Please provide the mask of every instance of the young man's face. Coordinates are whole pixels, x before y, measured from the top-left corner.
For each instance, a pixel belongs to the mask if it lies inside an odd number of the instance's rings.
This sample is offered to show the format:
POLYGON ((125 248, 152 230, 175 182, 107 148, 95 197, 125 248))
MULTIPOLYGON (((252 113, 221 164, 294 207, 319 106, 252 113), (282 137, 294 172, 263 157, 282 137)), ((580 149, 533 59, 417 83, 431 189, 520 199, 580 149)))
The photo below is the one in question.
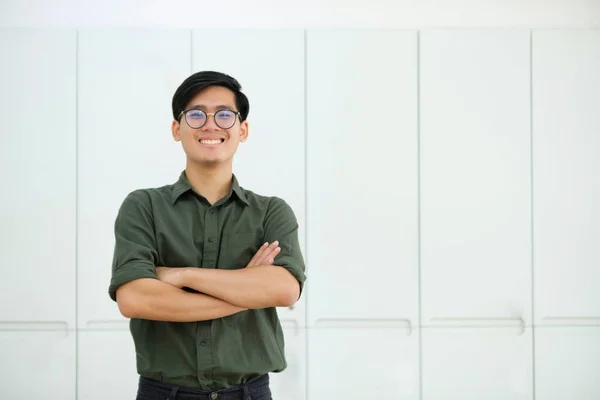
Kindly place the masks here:
POLYGON ((174 121, 172 126, 173 136, 176 141, 181 141, 188 160, 196 164, 213 165, 231 162, 239 144, 247 139, 248 131, 247 121, 241 122, 238 114, 232 115, 225 112, 219 113, 219 111, 229 110, 235 113, 239 111, 235 105, 235 95, 231 90, 218 86, 210 86, 197 94, 186 106, 186 110, 195 108, 186 115, 182 115, 179 121, 174 121), (212 113, 218 113, 214 117, 212 113), (197 127, 204 123, 201 127, 197 127))

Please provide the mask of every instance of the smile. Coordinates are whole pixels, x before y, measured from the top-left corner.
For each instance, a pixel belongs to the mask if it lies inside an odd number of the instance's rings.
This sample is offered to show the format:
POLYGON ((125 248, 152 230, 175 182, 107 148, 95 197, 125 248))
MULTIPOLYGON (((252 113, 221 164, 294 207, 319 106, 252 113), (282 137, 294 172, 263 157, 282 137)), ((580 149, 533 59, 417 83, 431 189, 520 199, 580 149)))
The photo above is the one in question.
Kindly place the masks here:
POLYGON ((202 144, 209 145, 218 145, 224 142, 224 139, 201 139, 198 141, 202 144))

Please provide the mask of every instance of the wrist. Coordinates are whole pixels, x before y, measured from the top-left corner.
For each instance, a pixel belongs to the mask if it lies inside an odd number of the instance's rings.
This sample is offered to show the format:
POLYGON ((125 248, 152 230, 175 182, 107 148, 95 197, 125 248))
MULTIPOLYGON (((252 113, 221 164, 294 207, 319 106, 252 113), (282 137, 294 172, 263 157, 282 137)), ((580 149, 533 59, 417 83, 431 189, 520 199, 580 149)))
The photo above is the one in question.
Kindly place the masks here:
POLYGON ((184 268, 179 268, 177 279, 179 288, 180 287, 189 287, 189 281, 190 269, 186 267, 182 267, 184 268))

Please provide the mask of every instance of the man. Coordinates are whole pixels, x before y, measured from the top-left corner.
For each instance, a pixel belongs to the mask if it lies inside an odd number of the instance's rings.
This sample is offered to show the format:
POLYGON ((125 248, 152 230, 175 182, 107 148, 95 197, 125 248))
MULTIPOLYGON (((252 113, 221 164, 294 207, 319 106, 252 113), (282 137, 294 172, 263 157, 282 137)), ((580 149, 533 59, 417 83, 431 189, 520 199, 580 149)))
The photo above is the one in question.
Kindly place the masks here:
POLYGON ((205 70, 188 77, 175 92, 172 103, 173 118, 172 135, 181 144, 186 155, 186 166, 176 183, 157 188, 135 190, 127 195, 118 212, 115 223, 115 246, 109 294, 125 317, 130 318, 130 327, 134 342, 139 376, 137 400, 214 399, 270 400, 269 373, 282 371, 287 365, 284 353, 284 338, 275 307, 291 306, 300 298, 305 280, 305 267, 298 240, 298 224, 292 209, 281 198, 261 196, 241 187, 232 171, 232 161, 239 144, 247 140, 249 103, 238 82, 232 76, 205 70))

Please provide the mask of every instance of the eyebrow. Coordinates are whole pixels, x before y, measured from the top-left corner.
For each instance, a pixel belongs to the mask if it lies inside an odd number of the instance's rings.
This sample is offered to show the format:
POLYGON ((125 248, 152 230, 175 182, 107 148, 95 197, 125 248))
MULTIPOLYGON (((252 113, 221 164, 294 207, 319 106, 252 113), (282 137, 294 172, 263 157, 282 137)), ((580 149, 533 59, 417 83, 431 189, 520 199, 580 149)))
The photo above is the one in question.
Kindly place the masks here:
MULTIPOLYGON (((221 110, 225 109, 230 110, 235 110, 235 107, 234 107, 230 105, 218 105, 214 107, 217 110, 221 110)), ((192 106, 188 109, 196 109, 205 110, 207 107, 205 105, 199 104, 197 105, 192 106)))

